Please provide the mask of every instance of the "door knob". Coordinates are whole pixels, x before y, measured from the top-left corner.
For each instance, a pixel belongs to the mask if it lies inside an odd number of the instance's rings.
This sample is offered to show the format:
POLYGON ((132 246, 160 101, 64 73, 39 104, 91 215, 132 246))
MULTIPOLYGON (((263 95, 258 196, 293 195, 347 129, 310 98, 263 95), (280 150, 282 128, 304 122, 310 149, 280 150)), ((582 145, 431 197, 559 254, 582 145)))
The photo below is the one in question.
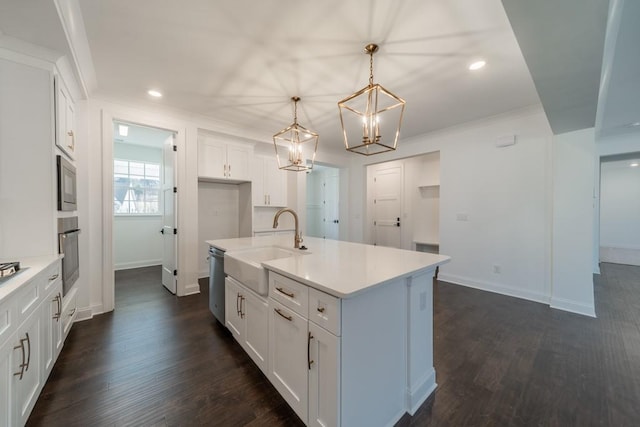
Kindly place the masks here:
POLYGON ((397 217, 397 221, 396 226, 399 227, 400 227, 400 217, 397 217))

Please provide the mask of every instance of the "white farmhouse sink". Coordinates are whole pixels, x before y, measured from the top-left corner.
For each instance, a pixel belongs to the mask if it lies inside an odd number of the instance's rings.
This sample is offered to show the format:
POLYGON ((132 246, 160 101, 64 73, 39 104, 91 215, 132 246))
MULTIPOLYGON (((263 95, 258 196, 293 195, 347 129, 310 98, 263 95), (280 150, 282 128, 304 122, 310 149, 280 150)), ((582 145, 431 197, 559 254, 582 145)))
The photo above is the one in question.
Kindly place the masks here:
POLYGON ((273 246, 269 246, 235 251, 225 253, 224 264, 224 272, 240 282, 257 293, 264 296, 268 295, 268 279, 266 270, 262 267, 261 262, 294 256, 295 252, 277 247, 273 246))

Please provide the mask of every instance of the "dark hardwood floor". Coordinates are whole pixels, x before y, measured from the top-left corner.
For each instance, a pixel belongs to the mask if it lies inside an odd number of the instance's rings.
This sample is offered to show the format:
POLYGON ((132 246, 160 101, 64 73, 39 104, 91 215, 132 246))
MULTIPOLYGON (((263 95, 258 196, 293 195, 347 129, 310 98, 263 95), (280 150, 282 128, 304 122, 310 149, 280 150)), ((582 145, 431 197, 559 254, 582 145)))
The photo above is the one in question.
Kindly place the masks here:
MULTIPOLYGON (((603 264, 595 285, 597 320, 564 312, 535 303, 440 282, 435 285, 435 362, 438 389, 413 417, 405 416, 397 425, 406 426, 640 426, 640 267, 603 264)), ((117 273, 116 311, 75 324, 27 425, 36 426, 205 425, 218 426, 296 426, 303 425, 246 354, 209 312, 207 285, 201 281, 203 294, 180 298, 173 297, 160 284, 160 268, 147 268, 117 273)))

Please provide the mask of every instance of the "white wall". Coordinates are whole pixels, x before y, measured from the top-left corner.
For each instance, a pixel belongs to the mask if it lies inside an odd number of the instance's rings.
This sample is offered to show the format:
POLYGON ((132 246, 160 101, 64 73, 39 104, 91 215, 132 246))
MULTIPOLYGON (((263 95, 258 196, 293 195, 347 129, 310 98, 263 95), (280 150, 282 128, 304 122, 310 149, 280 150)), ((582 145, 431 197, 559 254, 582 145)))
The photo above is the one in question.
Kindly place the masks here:
POLYGON ((239 220, 240 216, 239 207, 240 190, 238 185, 215 183, 199 181, 198 186, 198 255, 199 277, 208 277, 208 245, 204 242, 207 240, 239 237, 239 220))
POLYGON ((595 213, 595 192, 594 188, 596 153, 594 129, 587 129, 554 136, 553 144, 553 283, 551 303, 552 307, 595 317, 593 286, 593 270, 592 266, 594 237, 593 228, 595 213))
MULTIPOLYGON (((162 264, 163 249, 162 236, 159 231, 162 227, 162 215, 115 215, 113 224, 114 256, 115 270, 135 268, 162 264)), ((158 148, 115 142, 114 147, 114 158, 119 159, 158 163, 162 164, 162 152, 161 148, 164 138, 157 141, 158 148)))
MULTIPOLYGON (((631 160, 606 161, 601 164, 600 207, 600 261, 634 265, 640 265, 640 167, 630 167, 631 160)), ((635 162, 640 161, 640 154, 635 162)))
MULTIPOLYGON (((402 158, 440 151, 440 253, 451 256, 453 260, 441 269, 442 280, 548 303, 550 294, 550 249, 551 233, 550 194, 551 167, 550 154, 551 131, 543 111, 537 107, 401 141, 397 152, 376 156, 375 162, 402 158), (498 137, 517 134, 517 145, 505 148, 496 148, 495 143, 498 137), (458 214, 466 214, 468 221, 457 221, 458 214), (494 265, 499 266, 501 273, 494 273, 494 265)), ((365 164, 375 160, 354 158, 350 171, 352 176, 350 192, 354 195, 350 208, 354 226, 351 230, 351 238, 356 241, 363 241, 365 226, 360 218, 365 207, 365 164)))
POLYGON ((129 215, 127 216, 115 216, 113 232, 114 236, 114 258, 115 270, 121 270, 162 264, 163 248, 162 236, 160 232, 162 228, 162 216, 129 215))

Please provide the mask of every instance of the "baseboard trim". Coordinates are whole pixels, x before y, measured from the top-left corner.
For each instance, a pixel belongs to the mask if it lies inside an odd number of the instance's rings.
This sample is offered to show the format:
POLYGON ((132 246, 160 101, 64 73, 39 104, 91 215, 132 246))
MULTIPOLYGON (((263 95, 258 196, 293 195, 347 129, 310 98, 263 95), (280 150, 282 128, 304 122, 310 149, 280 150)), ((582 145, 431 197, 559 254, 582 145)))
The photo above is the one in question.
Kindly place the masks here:
POLYGON ((472 288, 491 292, 541 303, 545 304, 549 304, 550 298, 548 295, 516 288, 510 286, 500 285, 488 282, 475 280, 467 277, 460 276, 443 273, 439 273, 438 280, 472 288))
POLYGON ((143 260, 141 261, 137 261, 124 263, 116 264, 114 268, 116 271, 121 270, 125 270, 137 268, 148 267, 153 266, 162 265, 162 260, 143 260))
POLYGON ((550 302, 550 307, 556 309, 591 317, 597 317, 595 313, 595 307, 592 305, 588 305, 580 303, 574 301, 561 298, 552 298, 550 302))
POLYGON ((77 314, 76 318, 74 322, 78 322, 92 319, 94 315, 93 309, 90 307, 85 307, 87 308, 82 308, 77 310, 77 314))
POLYGON ((193 284, 186 285, 184 290, 185 292, 183 296, 186 296, 200 293, 200 287, 198 283, 193 283, 193 284))
POLYGON ((601 246, 599 249, 599 254, 600 262, 628 265, 640 266, 640 249, 636 247, 615 247, 601 246))
POLYGON ((413 416, 420 407, 429 397, 435 390, 437 386, 436 379, 436 373, 434 368, 431 368, 427 375, 423 377, 417 386, 412 389, 408 394, 407 402, 408 404, 408 413, 413 416))

